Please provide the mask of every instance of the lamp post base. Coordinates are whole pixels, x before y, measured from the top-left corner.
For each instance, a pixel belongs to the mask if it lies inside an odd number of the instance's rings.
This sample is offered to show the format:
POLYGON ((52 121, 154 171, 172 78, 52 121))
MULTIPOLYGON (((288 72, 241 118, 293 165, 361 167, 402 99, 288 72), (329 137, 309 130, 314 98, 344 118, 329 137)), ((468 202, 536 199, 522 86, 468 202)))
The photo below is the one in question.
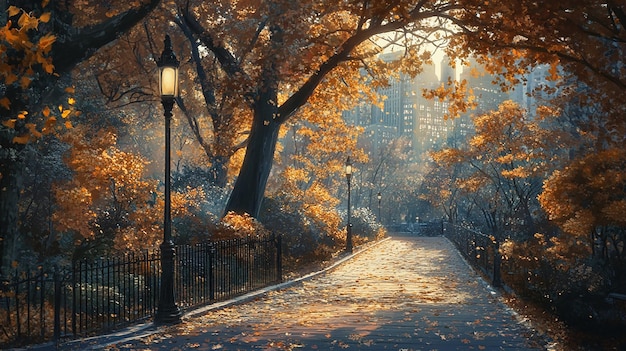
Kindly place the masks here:
POLYGON ((160 307, 159 306, 158 311, 155 316, 154 323, 160 325, 167 325, 178 324, 182 322, 182 313, 178 307, 175 304, 174 306, 160 307))
POLYGON ((157 324, 176 324, 181 322, 182 312, 176 304, 174 294, 174 265, 175 247, 171 240, 163 242, 160 247, 161 253, 161 265, 162 271, 159 302, 154 321, 157 324))
POLYGON ((156 315, 155 316, 154 323, 158 325, 167 325, 178 324, 182 322, 182 314, 177 306, 173 306, 173 308, 168 308, 160 307, 156 315))

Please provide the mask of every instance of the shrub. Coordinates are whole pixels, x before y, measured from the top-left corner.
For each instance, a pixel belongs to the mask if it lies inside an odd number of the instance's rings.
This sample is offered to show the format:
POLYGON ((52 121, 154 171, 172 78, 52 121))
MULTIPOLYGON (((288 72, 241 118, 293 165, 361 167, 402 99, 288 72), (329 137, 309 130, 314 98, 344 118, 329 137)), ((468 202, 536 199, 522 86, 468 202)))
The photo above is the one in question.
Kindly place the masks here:
MULTIPOLYGON (((362 207, 354 209, 351 213, 352 232, 355 245, 361 244, 368 241, 377 240, 385 236, 386 232, 383 226, 379 223, 371 209, 362 207)), ((347 213, 345 210, 341 212, 344 224, 347 220, 347 213)))
POLYGON ((282 205, 278 200, 266 197, 260 217, 266 229, 278 235, 282 235, 283 239, 283 250, 286 261, 292 260, 299 263, 319 261, 328 259, 340 247, 345 245, 345 241, 342 242, 336 238, 337 234, 337 228, 334 228, 334 232, 330 233, 315 225, 315 222, 310 220, 299 211, 287 210, 287 207, 282 205))

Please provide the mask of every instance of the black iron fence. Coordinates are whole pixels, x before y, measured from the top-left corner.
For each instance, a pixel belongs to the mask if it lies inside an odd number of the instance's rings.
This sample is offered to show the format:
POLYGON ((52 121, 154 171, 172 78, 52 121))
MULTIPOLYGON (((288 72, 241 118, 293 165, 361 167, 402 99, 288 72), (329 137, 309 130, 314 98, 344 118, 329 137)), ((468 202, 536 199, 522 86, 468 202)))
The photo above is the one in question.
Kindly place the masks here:
POLYGON ((450 223, 443 223, 442 226, 444 235, 452 242, 471 265, 479 269, 486 275, 492 278, 492 285, 497 287, 501 286, 501 278, 500 274, 502 261, 499 251, 499 243, 495 238, 468 228, 450 223))
MULTIPOLYGON (((161 265, 160 254, 156 251, 151 253, 131 254, 121 257, 76 262, 72 267, 52 268, 40 266, 33 269, 15 273, 10 279, 0 281, 0 347, 11 346, 92 335, 101 333, 153 317, 158 305, 161 265)), ((230 298, 282 281, 281 237, 253 237, 177 247, 175 261, 175 288, 178 306, 184 310, 230 298)))

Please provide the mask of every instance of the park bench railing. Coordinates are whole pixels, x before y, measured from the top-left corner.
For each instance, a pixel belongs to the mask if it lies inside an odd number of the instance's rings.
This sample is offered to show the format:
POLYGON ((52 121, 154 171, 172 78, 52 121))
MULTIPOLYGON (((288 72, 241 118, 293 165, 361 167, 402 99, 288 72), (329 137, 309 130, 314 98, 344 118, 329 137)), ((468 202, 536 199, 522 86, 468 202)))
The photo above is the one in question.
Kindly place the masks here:
MULTIPOLYGON (((153 318, 158 305, 161 267, 161 254, 157 250, 116 257, 77 261, 70 267, 51 267, 40 266, 15 273, 7 279, 0 281, 0 348, 99 334, 137 322, 153 318)), ((192 308, 227 299, 282 281, 281 241, 279 236, 252 237, 191 245, 176 246, 175 267, 176 304, 184 311, 192 308)))

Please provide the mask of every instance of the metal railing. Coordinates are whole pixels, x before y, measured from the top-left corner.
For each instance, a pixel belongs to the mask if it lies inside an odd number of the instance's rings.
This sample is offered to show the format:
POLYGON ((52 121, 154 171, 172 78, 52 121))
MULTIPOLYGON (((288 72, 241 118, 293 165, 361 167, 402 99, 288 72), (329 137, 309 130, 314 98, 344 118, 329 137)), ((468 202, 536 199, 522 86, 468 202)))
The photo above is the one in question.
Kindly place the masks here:
POLYGON ((499 242, 494 238, 487 235, 468 228, 450 223, 443 223, 443 235, 448 238, 471 265, 479 269, 486 275, 492 278, 492 285, 496 287, 500 287, 502 283, 500 274, 502 261, 499 251, 499 242))
MULTIPOLYGON (((0 348, 98 334, 153 317, 158 305, 161 267, 159 250, 117 257, 76 262, 72 267, 56 268, 51 269, 41 266, 22 272, 17 272, 10 278, 0 282, 0 348)), ((255 237, 203 243, 191 246, 177 246, 175 260, 175 288, 178 306, 184 310, 231 298, 282 281, 281 237, 271 236, 267 237, 255 237)))

